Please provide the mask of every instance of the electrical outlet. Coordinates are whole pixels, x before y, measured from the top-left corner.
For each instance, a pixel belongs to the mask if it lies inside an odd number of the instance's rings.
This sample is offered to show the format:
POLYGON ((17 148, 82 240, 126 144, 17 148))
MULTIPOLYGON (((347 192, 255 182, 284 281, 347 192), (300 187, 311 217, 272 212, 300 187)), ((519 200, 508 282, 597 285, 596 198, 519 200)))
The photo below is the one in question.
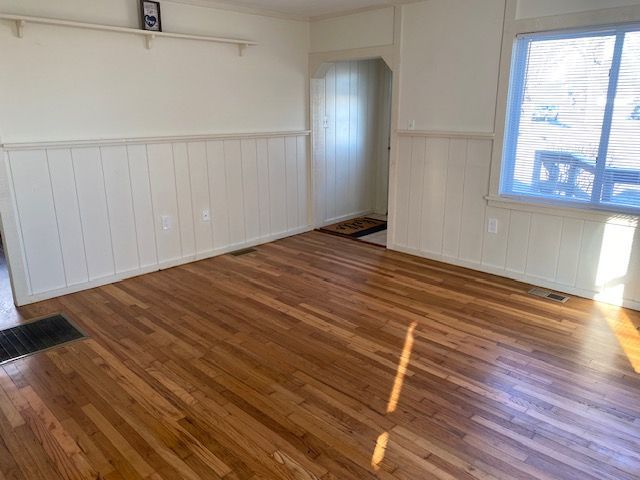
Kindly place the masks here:
POLYGON ((415 130, 416 126, 416 124, 415 120, 410 120, 408 125, 408 129, 412 131, 415 130))
POLYGON ((498 232, 498 220, 495 218, 489 218, 488 221, 488 232, 492 234, 497 234, 498 232))
POLYGON ((210 220, 210 212, 208 209, 204 209, 201 213, 201 218, 203 222, 209 222, 210 220))
POLYGON ((162 230, 166 231, 171 229, 172 227, 172 220, 171 216, 167 215, 162 215, 161 218, 161 222, 162 230))
POLYGON ((323 127, 325 128, 329 128, 329 117, 327 116, 325 116, 323 120, 323 127))

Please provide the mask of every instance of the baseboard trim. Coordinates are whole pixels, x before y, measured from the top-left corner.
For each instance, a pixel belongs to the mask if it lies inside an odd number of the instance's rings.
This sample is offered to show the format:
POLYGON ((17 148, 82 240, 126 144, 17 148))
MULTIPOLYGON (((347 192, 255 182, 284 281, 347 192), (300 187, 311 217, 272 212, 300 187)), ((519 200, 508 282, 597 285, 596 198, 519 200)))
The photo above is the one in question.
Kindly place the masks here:
POLYGON ((95 279, 88 282, 50 291, 33 294, 19 302, 19 306, 25 305, 87 290, 118 282, 135 277, 211 258, 241 249, 253 247, 285 238, 308 232, 314 229, 310 226, 305 226, 278 233, 222 247, 194 255, 190 255, 183 257, 160 262, 156 264, 95 279))
POLYGON ((387 249, 443 263, 465 268, 514 280, 535 286, 545 288, 611 305, 618 306, 640 311, 640 302, 634 300, 626 299, 611 301, 600 297, 601 293, 591 290, 586 290, 557 283, 543 278, 535 277, 493 266, 461 259, 431 252, 427 252, 396 244, 388 244, 387 249))
POLYGON ((316 228, 320 228, 337 223, 345 221, 372 214, 375 212, 371 209, 367 209, 362 211, 350 213, 339 217, 335 217, 330 219, 325 220, 316 225, 316 228))

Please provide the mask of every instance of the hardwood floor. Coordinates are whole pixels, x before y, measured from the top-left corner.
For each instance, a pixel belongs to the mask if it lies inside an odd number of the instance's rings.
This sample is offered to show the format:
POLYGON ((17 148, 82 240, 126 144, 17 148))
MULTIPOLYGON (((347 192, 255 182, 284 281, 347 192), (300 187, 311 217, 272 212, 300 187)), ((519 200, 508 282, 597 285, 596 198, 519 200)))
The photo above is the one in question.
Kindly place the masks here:
POLYGON ((0 479, 300 479, 552 479, 609 480, 640 478, 640 314, 575 298, 563 306, 526 295, 528 285, 387 251, 375 246, 314 232, 258 247, 256 253, 237 257, 226 255, 19 309, 24 319, 61 311, 77 322, 92 338, 5 365, 0 373, 0 479))

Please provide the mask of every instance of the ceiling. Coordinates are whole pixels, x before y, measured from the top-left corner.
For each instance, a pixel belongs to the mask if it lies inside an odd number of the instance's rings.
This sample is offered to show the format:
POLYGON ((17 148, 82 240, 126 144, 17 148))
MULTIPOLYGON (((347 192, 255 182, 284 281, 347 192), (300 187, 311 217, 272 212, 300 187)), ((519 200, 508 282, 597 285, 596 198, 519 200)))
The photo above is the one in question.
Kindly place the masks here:
MULTIPOLYGON (((312 18, 325 16, 369 8, 380 7, 387 5, 394 5, 410 2, 405 0, 198 0, 197 3, 202 4, 207 4, 214 7, 223 5, 231 8, 236 7, 241 10, 249 9, 261 12, 290 17, 305 18, 312 18)), ((194 3, 187 0, 182 0, 186 3, 194 3)))

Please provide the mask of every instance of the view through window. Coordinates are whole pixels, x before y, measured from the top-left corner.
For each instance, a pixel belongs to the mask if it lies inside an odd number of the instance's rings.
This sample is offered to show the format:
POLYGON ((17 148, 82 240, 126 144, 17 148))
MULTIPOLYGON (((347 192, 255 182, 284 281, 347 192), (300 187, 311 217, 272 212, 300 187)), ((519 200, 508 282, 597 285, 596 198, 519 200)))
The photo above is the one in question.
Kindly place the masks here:
POLYGON ((593 31, 529 34, 518 37, 512 71, 500 193, 507 196, 532 197, 623 211, 640 212, 640 25, 593 31))

